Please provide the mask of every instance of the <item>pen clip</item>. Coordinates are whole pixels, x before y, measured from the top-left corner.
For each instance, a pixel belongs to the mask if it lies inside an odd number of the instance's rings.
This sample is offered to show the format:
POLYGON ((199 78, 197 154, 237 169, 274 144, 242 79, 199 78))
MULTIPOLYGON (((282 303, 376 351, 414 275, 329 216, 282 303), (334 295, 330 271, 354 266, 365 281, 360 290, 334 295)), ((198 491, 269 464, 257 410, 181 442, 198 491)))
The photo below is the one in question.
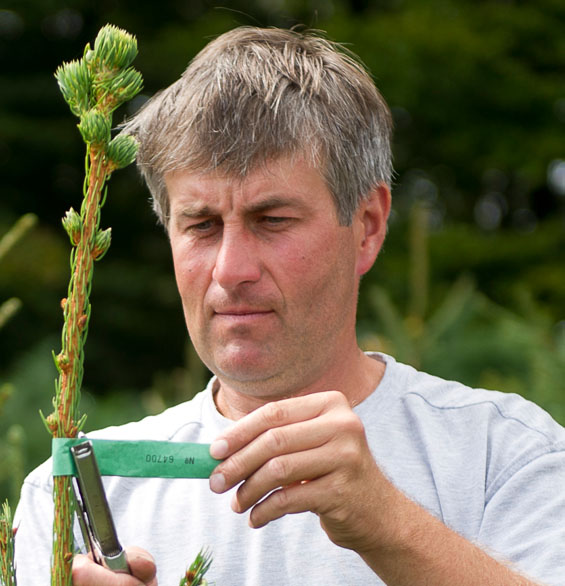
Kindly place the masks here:
POLYGON ((100 553, 94 545, 92 537, 92 530, 86 513, 79 486, 75 477, 72 479, 75 510, 76 514, 83 539, 85 545, 88 553, 92 554, 94 561, 99 564, 103 564, 100 558, 100 553))
POLYGON ((116 572, 125 573, 130 573, 125 554, 118 540, 115 528, 108 504, 95 456, 92 442, 86 441, 75 445, 70 448, 77 472, 77 476, 72 483, 75 490, 75 500, 79 523, 85 543, 96 562, 116 572))

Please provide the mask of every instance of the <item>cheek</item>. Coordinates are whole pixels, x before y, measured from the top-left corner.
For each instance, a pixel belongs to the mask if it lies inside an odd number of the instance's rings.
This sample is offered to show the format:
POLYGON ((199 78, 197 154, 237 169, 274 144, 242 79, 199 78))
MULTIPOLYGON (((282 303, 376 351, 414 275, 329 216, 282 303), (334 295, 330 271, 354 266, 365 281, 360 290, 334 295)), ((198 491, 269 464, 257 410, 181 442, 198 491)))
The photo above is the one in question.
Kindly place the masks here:
POLYGON ((288 286, 293 289, 296 302, 316 312, 318 304, 331 305, 343 303, 344 289, 348 289, 350 295, 349 286, 355 283, 355 269, 354 254, 349 240, 333 236, 333 240, 323 239, 316 241, 310 241, 309 246, 290 257, 282 276, 288 286))
POLYGON ((184 305, 198 301, 198 292, 203 286, 207 273, 205 260, 201 254, 194 254, 186 250, 172 249, 172 257, 176 283, 184 305))
POLYGON ((179 252, 173 249, 172 256, 174 272, 178 288, 182 295, 183 286, 185 282, 189 281, 191 275, 193 271, 193 268, 188 260, 187 262, 187 256, 179 253, 179 252))

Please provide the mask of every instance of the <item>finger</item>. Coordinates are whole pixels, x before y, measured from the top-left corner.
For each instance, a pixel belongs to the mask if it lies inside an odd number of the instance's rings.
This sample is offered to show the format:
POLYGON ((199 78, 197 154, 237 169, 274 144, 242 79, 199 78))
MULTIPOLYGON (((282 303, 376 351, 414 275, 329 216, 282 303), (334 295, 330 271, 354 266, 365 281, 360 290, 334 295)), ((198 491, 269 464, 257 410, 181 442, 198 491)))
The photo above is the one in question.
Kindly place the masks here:
POLYGON ((232 508, 235 512, 243 513, 263 499, 271 492, 282 487, 286 488, 295 485, 300 485, 305 482, 314 480, 331 472, 335 467, 334 459, 323 447, 303 452, 289 454, 270 459, 258 470, 253 474, 239 487, 232 500, 232 508))
POLYGON ((100 586, 104 585, 113 586, 141 586, 143 583, 136 577, 124 574, 118 574, 111 571, 96 563, 88 556, 80 555, 75 555, 73 562, 72 570, 73 586, 100 586))
POLYGON ((272 402, 267 404, 247 415, 227 430, 212 443, 210 450, 212 457, 219 459, 225 459, 249 443, 267 430, 311 419, 317 417, 337 402, 347 402, 343 394, 337 391, 328 391, 272 402))
POLYGON ((148 586, 157 586, 156 573, 156 565, 152 556, 145 550, 139 547, 134 546, 130 546, 125 549, 128 562, 132 575, 140 579, 145 584, 148 586))
POLYGON ((298 482, 275 490, 253 507, 249 517, 249 525, 254 528, 262 527, 270 522, 289 514, 311 512, 319 516, 323 528, 334 542, 346 543, 360 534, 355 527, 366 527, 371 534, 379 522, 370 521, 371 512, 388 501, 390 497, 375 500, 374 490, 367 491, 367 486, 374 486, 374 479, 375 474, 382 478, 375 463, 371 471, 363 475, 364 484, 360 484, 345 476, 329 473, 311 481, 298 482))
MULTIPOLYGON (((306 445, 305 449, 290 449, 287 453, 271 457, 267 454, 266 459, 262 465, 249 476, 245 476, 232 501, 232 508, 237 512, 243 512, 257 503, 275 489, 306 481, 311 481, 323 476, 330 475, 338 482, 350 486, 363 475, 368 462, 372 469, 375 461, 367 448, 363 424, 351 410, 348 416, 343 411, 335 412, 313 420, 307 424, 299 424, 280 429, 289 430, 291 448, 297 445, 306 445), (291 429, 300 425, 312 428, 320 428, 320 433, 312 436, 317 440, 322 439, 314 446, 312 442, 304 444, 291 429)), ((247 448, 259 457, 266 452, 262 439, 270 433, 266 432, 247 448)), ((227 460, 225 466, 229 473, 238 453, 227 460)))
POLYGON ((317 509, 320 505, 321 496, 325 492, 323 487, 325 478, 323 477, 313 481, 298 483, 273 491, 270 495, 252 508, 249 518, 249 525, 253 528, 259 528, 264 526, 271 522, 289 514, 305 513, 309 511, 317 513, 317 509))
MULTIPOLYGON (((311 450, 321 446, 331 440, 334 432, 334 426, 330 425, 321 418, 316 418, 308 421, 270 429, 232 455, 215 469, 213 475, 221 474, 222 485, 220 486, 216 478, 211 478, 211 487, 214 492, 224 492, 251 476, 272 459, 282 455, 311 450)), ((299 478, 286 481, 280 474, 276 474, 276 486, 289 483, 299 478)), ((276 468, 273 472, 283 472, 276 468)), ((277 466, 276 461, 273 466, 277 466)))
POLYGON ((74 586, 157 586, 156 573, 156 569, 155 564, 150 554, 140 548, 134 547, 126 548, 126 554, 132 575, 116 573, 94 562, 89 556, 81 555, 76 555, 73 561, 72 574, 74 586))

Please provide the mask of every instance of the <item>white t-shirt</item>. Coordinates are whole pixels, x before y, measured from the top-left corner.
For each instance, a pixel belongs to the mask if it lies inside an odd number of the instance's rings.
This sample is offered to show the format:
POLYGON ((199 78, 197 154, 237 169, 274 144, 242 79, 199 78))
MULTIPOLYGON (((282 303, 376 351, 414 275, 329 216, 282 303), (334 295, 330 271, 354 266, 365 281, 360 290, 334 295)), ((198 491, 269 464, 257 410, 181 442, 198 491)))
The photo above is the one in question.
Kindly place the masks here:
MULTIPOLYGON (((470 388, 421 373, 380 353, 373 357, 386 363, 385 375, 376 390, 354 409, 363 422, 371 449, 377 463, 397 487, 454 530, 543 583, 551 585, 565 584, 565 430, 540 408, 518 396, 470 388)), ((247 527, 247 516, 233 513, 229 504, 233 494, 216 495, 209 490, 207 480, 105 477, 104 481, 120 540, 125 545, 138 545, 150 551, 157 561, 159 586, 176 586, 191 561, 204 545, 211 549, 214 559, 206 578, 217 586, 254 586, 300 584, 332 586, 383 584, 356 553, 334 545, 320 527, 318 517, 311 513, 289 515, 258 530, 247 527)), ((17 512, 16 558, 18 586, 48 586, 52 528, 51 466, 49 460, 30 474, 25 482, 17 512)), ((190 401, 140 421, 91 433, 89 437, 116 439, 147 439, 210 443, 230 422, 217 412, 213 397, 214 378, 205 390, 190 401)))

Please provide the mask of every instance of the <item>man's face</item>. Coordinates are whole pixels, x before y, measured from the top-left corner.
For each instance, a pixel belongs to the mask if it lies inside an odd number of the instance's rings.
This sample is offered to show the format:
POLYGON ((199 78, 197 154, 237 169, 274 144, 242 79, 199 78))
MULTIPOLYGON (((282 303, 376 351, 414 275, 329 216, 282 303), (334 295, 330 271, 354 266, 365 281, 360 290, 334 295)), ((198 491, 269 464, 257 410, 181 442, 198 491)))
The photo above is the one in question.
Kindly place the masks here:
POLYGON ((356 250, 358 222, 348 227, 339 225, 333 200, 319 172, 302 160, 279 159, 241 179, 214 173, 204 175, 185 171, 171 172, 165 178, 170 204, 169 232, 177 283, 190 336, 200 357, 221 382, 248 394, 268 398, 294 393, 314 383, 322 374, 336 365, 355 343, 355 315, 359 277, 356 270, 356 250))

